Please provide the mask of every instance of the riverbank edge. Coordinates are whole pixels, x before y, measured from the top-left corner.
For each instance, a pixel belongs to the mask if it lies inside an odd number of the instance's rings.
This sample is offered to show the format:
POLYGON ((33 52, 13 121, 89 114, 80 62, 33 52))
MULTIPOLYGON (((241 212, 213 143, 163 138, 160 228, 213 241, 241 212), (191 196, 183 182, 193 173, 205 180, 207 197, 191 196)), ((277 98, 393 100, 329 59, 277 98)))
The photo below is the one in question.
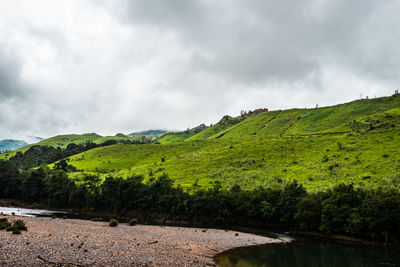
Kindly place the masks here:
MULTIPOLYGON (((42 247, 34 246, 35 242, 48 247, 45 243, 53 238, 59 238, 58 235, 62 235, 61 243, 57 243, 57 247, 62 246, 62 242, 66 243, 68 248, 71 241, 65 241, 67 238, 83 236, 83 233, 73 233, 68 230, 79 231, 83 231, 85 236, 85 246, 90 252, 93 248, 89 246, 91 238, 96 240, 107 239, 107 234, 100 239, 96 230, 94 238, 86 228, 100 227, 104 227, 102 232, 109 231, 121 231, 125 236, 133 230, 138 232, 131 234, 136 238, 134 243, 139 242, 141 245, 148 246, 143 248, 141 252, 147 254, 154 253, 154 249, 149 247, 160 246, 158 250, 163 251, 166 249, 177 251, 172 253, 177 256, 174 260, 174 266, 179 266, 180 261, 187 261, 188 257, 192 260, 196 260, 197 264, 193 266, 217 266, 214 258, 218 254, 231 249, 256 245, 264 245, 283 242, 281 240, 254 234, 250 234, 210 228, 206 229, 198 228, 174 227, 165 226, 161 227, 153 225, 136 225, 133 229, 130 225, 122 224, 116 228, 110 228, 103 222, 94 222, 86 220, 66 219, 56 219, 41 217, 25 217, 28 225, 33 226, 19 236, 14 236, 6 232, 0 232, 5 237, 9 239, 4 242, 4 247, 9 246, 19 238, 25 239, 29 242, 20 242, 19 246, 12 248, 20 252, 14 255, 18 257, 24 254, 26 258, 37 260, 37 255, 35 258, 25 255, 26 247, 21 251, 21 245, 25 246, 25 244, 31 246, 29 251, 40 251, 42 247), (140 233, 150 229, 155 236, 145 234, 146 241, 142 240, 140 233), (200 245, 197 252, 192 253, 191 249, 187 250, 188 246, 192 248, 196 245, 200 245), (170 243, 171 236, 177 239, 180 246, 176 246, 175 242, 170 243), (186 237, 184 239, 176 238, 177 233, 186 237), (182 249, 185 253, 194 254, 183 256, 182 249), (60 231, 60 225, 64 225, 63 231, 60 231), (37 242, 42 237, 44 241, 37 242), (198 240, 200 235, 203 240, 198 240), (166 239, 161 239, 162 235, 166 239), (148 248, 148 252, 143 252, 148 248), (82 227, 75 227, 78 225, 82 227)), ((41 253, 36 253, 42 258, 50 260, 53 255, 45 254, 41 253)), ((20 218, 23 216, 12 216, 6 215, 5 218, 14 219, 20 218)), ((146 258, 138 258, 139 262, 145 262, 146 258)), ((17 258, 17 262, 10 262, 21 264, 17 258)), ((162 264, 160 265, 156 264, 153 266, 165 266, 162 264)), ((54 244, 50 243, 50 247, 54 247, 54 244)), ((121 253, 126 250, 125 246, 121 253)), ((118 236, 118 233, 111 236, 118 236)), ((78 253, 83 251, 81 250, 75 252, 78 253)), ((33 266, 38 266, 32 262, 33 266)), ((89 253, 85 250, 85 254, 89 253)))
MULTIPOLYGON (((228 230, 239 231, 241 232, 279 239, 280 235, 298 235, 306 237, 311 237, 329 240, 350 242, 356 244, 385 247, 393 247, 397 248, 400 247, 400 243, 388 243, 364 239, 352 236, 337 234, 327 234, 320 232, 312 231, 290 230, 282 231, 281 229, 276 231, 257 228, 238 226, 205 225, 200 222, 190 222, 182 220, 167 220, 159 219, 164 216, 159 215, 158 219, 153 218, 144 218, 138 217, 139 223, 144 225, 167 226, 181 227, 194 228, 198 227, 203 228, 210 228, 222 230, 228 230)), ((127 215, 125 216, 113 213, 99 212, 92 212, 84 211, 68 208, 60 208, 52 207, 42 204, 29 204, 20 200, 8 199, 0 199, 0 206, 8 207, 36 209, 44 209, 65 212, 77 215, 73 219, 89 220, 101 217, 105 221, 114 218, 122 222, 127 222, 133 217, 127 215)), ((284 242, 288 242, 288 240, 280 239, 284 242)))

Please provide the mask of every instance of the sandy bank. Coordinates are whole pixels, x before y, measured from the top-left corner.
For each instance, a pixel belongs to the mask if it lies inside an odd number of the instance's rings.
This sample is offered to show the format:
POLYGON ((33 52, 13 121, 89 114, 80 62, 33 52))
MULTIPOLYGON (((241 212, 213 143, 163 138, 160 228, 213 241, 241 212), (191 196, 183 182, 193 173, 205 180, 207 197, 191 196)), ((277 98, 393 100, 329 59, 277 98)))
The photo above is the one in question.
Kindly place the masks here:
MULTIPOLYGON (((126 224, 121 224, 114 228, 108 226, 107 222, 97 222, 67 219, 35 218, 29 218, 23 217, 29 230, 19 235, 14 235, 9 232, 0 231, 0 266, 54 266, 53 262, 61 266, 143 266, 201 266, 214 265, 212 258, 216 253, 236 247, 277 242, 280 240, 240 232, 209 229, 204 233, 204 229, 198 228, 166 227, 142 225, 130 226, 126 224)), ((7 216, 10 222, 18 217, 7 216)))

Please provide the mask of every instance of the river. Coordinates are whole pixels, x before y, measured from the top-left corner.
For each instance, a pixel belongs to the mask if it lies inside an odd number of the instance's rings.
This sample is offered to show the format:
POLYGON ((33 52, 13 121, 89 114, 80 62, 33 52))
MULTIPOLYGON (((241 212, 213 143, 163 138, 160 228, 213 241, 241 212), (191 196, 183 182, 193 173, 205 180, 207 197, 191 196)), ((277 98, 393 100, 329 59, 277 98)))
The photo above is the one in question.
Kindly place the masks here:
POLYGON ((320 240, 313 240, 301 238, 289 243, 281 244, 258 246, 243 248, 238 248, 218 254, 215 258, 216 263, 221 267, 290 267, 294 266, 305 267, 351 267, 400 266, 400 250, 396 248, 387 248, 375 246, 357 245, 349 243, 320 240))
POLYGON ((57 211, 53 211, 41 209, 29 209, 25 208, 9 207, 0 207, 0 214, 8 215, 12 215, 30 217, 49 216, 55 215, 68 214, 65 212, 57 211))

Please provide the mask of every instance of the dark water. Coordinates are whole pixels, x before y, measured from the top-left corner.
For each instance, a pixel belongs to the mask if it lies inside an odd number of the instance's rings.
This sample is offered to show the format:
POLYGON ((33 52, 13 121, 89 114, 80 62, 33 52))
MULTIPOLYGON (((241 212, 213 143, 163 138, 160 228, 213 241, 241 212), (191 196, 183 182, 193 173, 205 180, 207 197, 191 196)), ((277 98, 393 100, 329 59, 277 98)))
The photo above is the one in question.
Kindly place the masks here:
POLYGON ((251 267, 255 266, 266 267, 291 267, 295 266, 304 267, 359 267, 380 266, 384 267, 395 266, 400 266, 400 249, 386 249, 381 247, 354 245, 346 243, 342 243, 322 241, 303 241, 296 241, 291 243, 251 247, 247 248, 240 248, 219 254, 215 259, 218 266, 225 267, 251 267))

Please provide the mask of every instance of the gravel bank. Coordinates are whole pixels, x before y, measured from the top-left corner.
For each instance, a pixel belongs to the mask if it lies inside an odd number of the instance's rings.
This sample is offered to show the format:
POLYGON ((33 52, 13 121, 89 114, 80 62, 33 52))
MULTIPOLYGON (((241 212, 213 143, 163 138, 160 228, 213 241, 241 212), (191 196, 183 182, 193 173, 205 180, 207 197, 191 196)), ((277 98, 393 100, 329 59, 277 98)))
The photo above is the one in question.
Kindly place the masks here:
MULTIPOLYGON (((228 231, 211 229, 172 227, 166 227, 142 225, 130 226, 126 224, 120 224, 112 229, 106 222, 97 222, 67 219, 33 218, 23 217, 29 230, 17 236, 5 231, 0 231, 0 266, 120 266, 214 266, 212 257, 217 253, 236 247, 277 242, 282 242, 276 239, 233 231, 228 231)), ((11 221, 22 217, 5 216, 11 221)))

